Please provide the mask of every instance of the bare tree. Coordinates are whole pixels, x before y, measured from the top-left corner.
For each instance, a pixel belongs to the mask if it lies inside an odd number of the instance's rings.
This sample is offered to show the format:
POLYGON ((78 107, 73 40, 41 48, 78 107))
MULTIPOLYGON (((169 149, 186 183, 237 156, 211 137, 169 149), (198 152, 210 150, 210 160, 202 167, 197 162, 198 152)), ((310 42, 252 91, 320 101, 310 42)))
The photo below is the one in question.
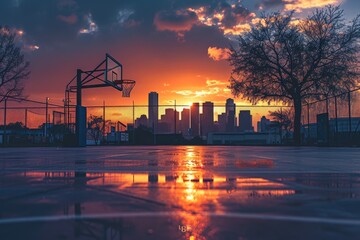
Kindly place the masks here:
POLYGON ((232 48, 229 60, 233 68, 233 74, 230 80, 230 87, 234 96, 241 96, 253 102, 264 101, 274 101, 287 103, 294 106, 294 143, 297 145, 301 143, 301 124, 302 104, 312 99, 319 99, 327 95, 331 95, 348 90, 358 84, 359 71, 358 67, 359 61, 360 17, 358 16, 350 22, 346 23, 343 16, 343 11, 338 7, 328 6, 325 8, 316 10, 304 20, 294 21, 293 11, 286 14, 274 13, 262 16, 261 20, 253 26, 250 31, 238 37, 238 46, 232 48))
POLYGON ((94 140, 96 145, 98 145, 100 139, 103 134, 103 128, 104 120, 102 116, 100 116, 90 115, 90 117, 88 119, 88 129, 90 129, 90 132, 89 132, 91 136, 94 140))
POLYGON ((294 124, 293 126, 294 112, 292 108, 288 108, 286 109, 279 109, 274 111, 270 111, 269 113, 273 120, 278 122, 281 129, 284 129, 287 139, 289 134, 292 129, 293 131, 294 124))
POLYGON ((0 103, 4 100, 9 97, 17 97, 22 96, 24 87, 23 88, 22 80, 26 79, 30 75, 29 66, 29 62, 25 61, 20 47, 16 45, 16 33, 12 32, 9 28, 3 27, 0 26, 0 103))

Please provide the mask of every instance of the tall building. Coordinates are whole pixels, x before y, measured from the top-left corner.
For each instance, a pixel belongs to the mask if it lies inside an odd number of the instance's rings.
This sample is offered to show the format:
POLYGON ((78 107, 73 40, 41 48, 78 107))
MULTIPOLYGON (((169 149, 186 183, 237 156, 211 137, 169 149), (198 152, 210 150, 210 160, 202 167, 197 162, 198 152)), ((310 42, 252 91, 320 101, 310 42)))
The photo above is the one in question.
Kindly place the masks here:
MULTIPOLYGON (((159 132, 162 133, 174 133, 175 131, 175 126, 179 126, 178 125, 179 121, 179 113, 173 109, 172 108, 168 108, 166 109, 165 110, 165 114, 163 115, 161 115, 160 123, 161 127, 159 127, 159 132)), ((176 132, 179 132, 178 127, 177 127, 176 132)))
POLYGON ((261 117, 260 121, 257 122, 257 132, 261 132, 263 133, 268 132, 268 129, 270 124, 270 120, 265 117, 266 116, 262 116, 262 119, 261 117))
POLYGON ((140 118, 135 119, 135 127, 137 128, 141 126, 146 126, 144 127, 148 126, 148 120, 146 115, 144 114, 140 116, 140 118))
POLYGON ((154 128, 152 129, 156 132, 158 124, 158 117, 159 119, 158 112, 158 93, 156 92, 150 92, 148 96, 148 117, 149 115, 148 123, 150 128, 154 128))
POLYGON ((199 103, 193 103, 191 107, 191 132, 193 137, 200 136, 200 122, 199 107, 199 103))
POLYGON ((218 131, 221 132, 225 132, 226 130, 226 121, 227 123, 226 113, 221 113, 223 114, 219 114, 218 117, 218 131))
POLYGON ((239 131, 242 132, 253 132, 252 119, 252 115, 250 114, 250 110, 241 110, 239 114, 239 131))
POLYGON ((207 136, 208 133, 213 131, 214 123, 214 104, 211 102, 204 102, 203 105, 203 111, 202 115, 201 128, 202 136, 207 136))
POLYGON ((235 116, 236 110, 236 106, 233 99, 230 98, 226 100, 226 106, 225 104, 226 110, 226 132, 233 132, 235 131, 236 123, 235 116))
POLYGON ((184 108, 181 113, 180 130, 185 137, 186 134, 187 136, 189 131, 190 125, 190 109, 186 109, 184 108))

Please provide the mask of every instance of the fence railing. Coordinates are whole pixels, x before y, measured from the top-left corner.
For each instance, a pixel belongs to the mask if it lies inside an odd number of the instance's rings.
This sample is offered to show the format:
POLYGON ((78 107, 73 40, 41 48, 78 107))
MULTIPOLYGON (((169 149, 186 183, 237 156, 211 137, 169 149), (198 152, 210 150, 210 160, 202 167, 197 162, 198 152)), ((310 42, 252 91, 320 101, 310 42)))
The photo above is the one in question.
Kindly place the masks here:
MULTIPOLYGON (((270 105, 236 105, 234 109, 223 104, 211 104, 201 103, 197 106, 179 105, 162 105, 154 106, 144 105, 86 106, 89 132, 87 137, 90 143, 94 140, 90 131, 95 126, 90 124, 90 116, 100 117, 102 121, 95 130, 99 132, 100 138, 98 143, 160 144, 161 135, 173 135, 173 138, 180 137, 187 140, 174 143, 192 143, 192 139, 197 139, 199 143, 207 143, 210 135, 224 133, 233 138, 241 138, 241 140, 222 141, 231 144, 244 144, 261 135, 273 135, 275 140, 261 142, 261 144, 288 144, 292 142, 292 124, 286 122, 286 118, 274 117, 271 112, 290 114, 290 122, 292 106, 270 105), (159 116, 154 118, 154 111, 159 116)), ((75 133, 76 112, 74 107, 67 108, 60 102, 24 100, 8 99, 7 103, 3 102, 0 106, 0 143, 5 144, 47 144, 52 143, 61 144, 67 140, 66 135, 75 133)), ((302 110, 302 144, 327 145, 353 145, 359 143, 360 133, 360 90, 354 90, 349 92, 330 97, 325 99, 304 104, 302 110)))
POLYGON ((360 136, 360 89, 356 89, 333 96, 330 96, 324 99, 307 103, 303 105, 302 113, 303 113, 302 123, 303 129, 303 139, 304 143, 311 144, 336 145, 349 145, 360 144, 359 138, 360 136))

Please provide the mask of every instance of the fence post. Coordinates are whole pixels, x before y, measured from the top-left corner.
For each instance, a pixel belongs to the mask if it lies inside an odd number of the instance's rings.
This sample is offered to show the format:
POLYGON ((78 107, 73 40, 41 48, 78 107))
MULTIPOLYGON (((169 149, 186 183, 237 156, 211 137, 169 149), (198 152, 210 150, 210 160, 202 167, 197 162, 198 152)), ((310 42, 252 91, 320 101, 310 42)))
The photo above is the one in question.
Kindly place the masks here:
POLYGON ((307 104, 307 116, 308 130, 307 128, 308 134, 308 138, 307 136, 308 143, 309 145, 310 137, 310 107, 308 102, 307 104))
POLYGON ((27 110, 29 109, 25 108, 25 123, 24 124, 26 129, 27 127, 27 122, 28 116, 27 115, 28 111, 27 110))
POLYGON ((135 145, 135 109, 134 100, 132 105, 134 106, 132 106, 133 110, 133 131, 132 129, 133 133, 133 145, 135 145))
POLYGON ((351 93, 349 90, 348 95, 348 112, 349 128, 349 137, 351 137, 352 128, 351 123, 351 93))
POLYGON ((7 98, 5 98, 4 103, 4 121, 3 136, 3 144, 5 145, 7 142, 7 125, 6 127, 7 123, 7 98))
POLYGON ((337 146, 338 140, 338 119, 337 104, 337 97, 336 95, 334 99, 335 107, 334 105, 335 109, 335 143, 337 146))
POLYGON ((48 102, 49 98, 47 96, 46 98, 46 107, 45 111, 46 109, 45 118, 46 118, 45 121, 46 119, 45 124, 45 143, 49 142, 47 140, 47 138, 48 134, 47 136, 48 121, 48 102))
POLYGON ((178 133, 177 132, 176 127, 176 100, 174 100, 174 134, 178 133))
MULTIPOLYGON (((283 139, 281 138, 283 138, 282 134, 282 130, 284 122, 284 118, 282 108, 281 106, 280 109, 281 119, 279 131, 280 138, 280 142, 281 146, 283 143, 283 139)), ((239 120, 240 122, 240 119, 239 120)))
POLYGON ((105 100, 103 100, 103 120, 102 135, 102 140, 104 144, 106 137, 106 125, 105 127, 106 123, 106 119, 105 114, 106 116, 105 104, 105 100))

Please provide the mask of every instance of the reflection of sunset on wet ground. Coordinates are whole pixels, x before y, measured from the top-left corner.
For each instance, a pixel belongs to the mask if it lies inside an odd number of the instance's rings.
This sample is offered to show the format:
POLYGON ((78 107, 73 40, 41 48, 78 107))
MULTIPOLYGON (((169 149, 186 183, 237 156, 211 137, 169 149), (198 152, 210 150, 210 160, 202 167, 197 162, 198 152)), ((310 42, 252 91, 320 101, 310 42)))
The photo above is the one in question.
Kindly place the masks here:
POLYGON ((11 239, 211 239, 297 239, 300 230, 304 239, 347 239, 356 238, 360 222, 360 206, 358 198, 360 189, 359 174, 358 149, 238 147, 209 147, 191 146, 187 147, 158 146, 154 147, 95 147, 82 149, 70 148, 66 149, 44 148, 40 149, 24 148, 0 148, 1 159, 0 192, 0 234, 11 239))

